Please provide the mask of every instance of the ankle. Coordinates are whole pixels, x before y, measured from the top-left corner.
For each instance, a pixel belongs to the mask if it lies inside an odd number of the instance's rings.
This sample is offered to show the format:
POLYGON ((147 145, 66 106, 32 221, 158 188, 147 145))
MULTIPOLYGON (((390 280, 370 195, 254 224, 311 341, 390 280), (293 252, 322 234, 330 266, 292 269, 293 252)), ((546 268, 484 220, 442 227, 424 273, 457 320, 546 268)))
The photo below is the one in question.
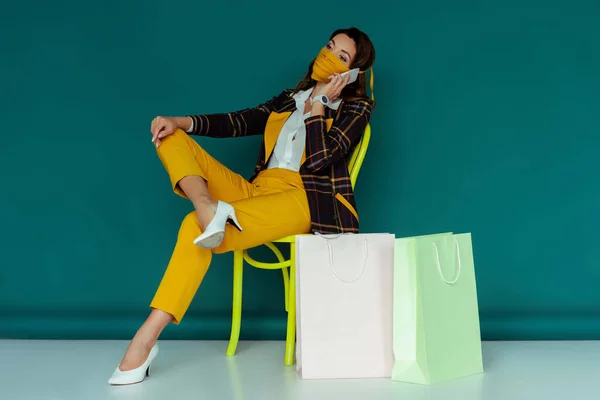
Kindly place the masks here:
POLYGON ((218 203, 213 199, 209 196, 205 196, 194 200, 193 204, 196 209, 200 212, 205 212, 203 211, 211 210, 211 211, 215 209, 218 203))
POLYGON ((142 328, 136 334, 133 339, 133 341, 135 341, 142 345, 143 347, 147 349, 151 349, 154 345, 158 339, 157 335, 153 334, 149 332, 145 332, 142 328))

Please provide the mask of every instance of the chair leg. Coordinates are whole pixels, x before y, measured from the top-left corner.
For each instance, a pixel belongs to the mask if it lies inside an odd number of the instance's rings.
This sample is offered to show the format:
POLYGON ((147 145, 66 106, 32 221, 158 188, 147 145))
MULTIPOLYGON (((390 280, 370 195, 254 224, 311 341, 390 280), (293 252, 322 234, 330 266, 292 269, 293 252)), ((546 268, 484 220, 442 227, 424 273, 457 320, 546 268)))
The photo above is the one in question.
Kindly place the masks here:
POLYGON ((284 283, 284 292, 285 312, 289 312, 288 302, 289 300, 289 278, 288 269, 289 268, 286 267, 282 268, 282 272, 284 283))
POLYGON ((234 255, 233 282, 233 297, 232 318, 232 322, 230 339, 226 354, 227 356, 231 356, 235 355, 239 339, 241 324, 242 300, 243 262, 244 264, 243 254, 243 250, 235 250, 234 255))
POLYGON ((295 243, 290 243, 290 264, 289 275, 288 306, 288 320, 287 325, 286 348, 284 364, 289 367, 294 364, 295 343, 296 329, 296 274, 295 243))

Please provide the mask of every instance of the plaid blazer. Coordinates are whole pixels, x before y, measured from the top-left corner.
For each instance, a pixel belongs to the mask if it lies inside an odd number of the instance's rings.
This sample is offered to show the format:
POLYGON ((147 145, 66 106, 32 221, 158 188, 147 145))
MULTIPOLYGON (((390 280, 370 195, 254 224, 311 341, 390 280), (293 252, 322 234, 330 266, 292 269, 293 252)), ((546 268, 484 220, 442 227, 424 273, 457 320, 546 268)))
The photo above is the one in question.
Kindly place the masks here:
MULTIPOLYGON (((360 140, 371 115, 372 105, 366 101, 343 101, 337 111, 326 107, 325 116, 313 116, 305 120, 306 134, 305 159, 300 168, 300 172, 308 200, 311 216, 312 233, 359 233, 359 219, 347 163, 353 150, 360 140)), ((263 135, 263 141, 254 173, 250 180, 254 180, 259 173, 266 168, 272 150, 265 145, 265 128, 272 115, 295 111, 296 105, 292 90, 285 90, 280 94, 255 108, 249 108, 230 113, 201 115, 189 115, 194 121, 194 130, 189 134, 219 138, 224 138, 254 135, 263 135)))

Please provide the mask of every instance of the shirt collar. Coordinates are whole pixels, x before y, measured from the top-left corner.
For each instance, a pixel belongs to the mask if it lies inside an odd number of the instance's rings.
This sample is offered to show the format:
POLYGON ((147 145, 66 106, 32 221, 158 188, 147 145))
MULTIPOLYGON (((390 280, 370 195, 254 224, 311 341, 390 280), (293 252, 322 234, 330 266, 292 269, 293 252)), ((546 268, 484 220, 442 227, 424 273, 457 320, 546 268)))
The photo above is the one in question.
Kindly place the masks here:
MULTIPOLYGON (((311 88, 305 91, 300 91, 293 96, 296 101, 297 105, 299 103, 303 103, 309 98, 312 93, 314 89, 314 87, 311 88)), ((341 97, 335 101, 330 103, 328 107, 334 110, 338 110, 339 107, 342 101, 341 97)))
POLYGON ((304 104, 304 103, 310 96, 313 90, 313 88, 311 88, 305 91, 300 91, 293 96, 295 100, 297 105, 300 104, 304 104))

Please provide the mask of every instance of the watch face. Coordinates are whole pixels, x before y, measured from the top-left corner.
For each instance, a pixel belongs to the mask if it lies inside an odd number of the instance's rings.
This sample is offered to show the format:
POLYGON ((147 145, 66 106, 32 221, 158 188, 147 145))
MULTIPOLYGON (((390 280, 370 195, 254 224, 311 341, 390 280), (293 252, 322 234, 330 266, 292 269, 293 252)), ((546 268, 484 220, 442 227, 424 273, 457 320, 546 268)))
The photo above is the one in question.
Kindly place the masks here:
POLYGON ((325 104, 329 103, 328 102, 328 99, 324 94, 321 98, 322 102, 325 104))

